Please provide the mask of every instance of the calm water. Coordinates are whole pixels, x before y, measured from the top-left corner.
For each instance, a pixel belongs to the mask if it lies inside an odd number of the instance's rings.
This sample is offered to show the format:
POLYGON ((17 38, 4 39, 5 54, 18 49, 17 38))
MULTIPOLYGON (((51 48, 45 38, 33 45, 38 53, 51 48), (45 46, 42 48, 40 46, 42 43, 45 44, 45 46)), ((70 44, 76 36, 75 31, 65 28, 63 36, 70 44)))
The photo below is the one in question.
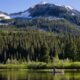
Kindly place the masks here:
POLYGON ((57 74, 53 75, 55 74, 48 72, 35 72, 37 71, 33 72, 32 72, 24 70, 0 70, 0 80, 80 80, 80 73, 69 72, 69 73, 61 74, 57 74))

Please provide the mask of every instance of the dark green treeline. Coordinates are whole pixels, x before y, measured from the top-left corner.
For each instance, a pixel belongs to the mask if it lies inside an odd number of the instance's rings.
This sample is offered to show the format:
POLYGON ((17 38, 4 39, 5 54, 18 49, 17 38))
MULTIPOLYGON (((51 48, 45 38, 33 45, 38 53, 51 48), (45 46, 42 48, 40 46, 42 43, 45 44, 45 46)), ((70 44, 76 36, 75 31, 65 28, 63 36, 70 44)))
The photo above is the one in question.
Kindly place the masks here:
POLYGON ((29 31, 20 32, 22 31, 6 32, 8 31, 2 32, 0 32, 0 63, 7 63, 8 60, 26 61, 32 61, 47 62, 53 62, 54 57, 55 58, 62 59, 67 59, 67 58, 72 61, 80 61, 80 37, 78 36, 73 36, 69 34, 64 36, 60 36, 56 35, 53 33, 47 32, 28 30, 29 31))

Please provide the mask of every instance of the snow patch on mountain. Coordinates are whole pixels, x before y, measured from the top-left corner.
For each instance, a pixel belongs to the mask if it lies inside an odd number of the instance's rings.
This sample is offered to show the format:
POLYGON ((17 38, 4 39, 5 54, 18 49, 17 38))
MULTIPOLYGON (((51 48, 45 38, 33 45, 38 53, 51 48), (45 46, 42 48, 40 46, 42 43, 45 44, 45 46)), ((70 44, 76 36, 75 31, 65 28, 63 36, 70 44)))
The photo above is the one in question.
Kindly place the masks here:
POLYGON ((15 14, 11 14, 11 16, 10 14, 11 18, 31 18, 30 13, 27 11, 19 13, 15 14))
POLYGON ((9 16, 5 14, 1 13, 0 15, 0 19, 11 19, 10 16, 9 16))
POLYGON ((76 14, 73 13, 70 15, 74 16, 76 14))
POLYGON ((43 1, 41 1, 40 4, 47 4, 47 2, 43 1))
POLYGON ((67 9, 73 10, 74 9, 70 6, 65 5, 63 6, 67 9))

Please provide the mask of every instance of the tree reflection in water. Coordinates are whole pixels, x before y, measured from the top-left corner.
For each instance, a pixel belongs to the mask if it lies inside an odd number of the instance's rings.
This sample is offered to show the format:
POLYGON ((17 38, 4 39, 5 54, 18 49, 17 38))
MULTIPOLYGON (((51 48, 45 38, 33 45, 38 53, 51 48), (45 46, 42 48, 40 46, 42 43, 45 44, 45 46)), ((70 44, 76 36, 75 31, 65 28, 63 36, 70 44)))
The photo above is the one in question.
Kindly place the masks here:
POLYGON ((80 73, 76 73, 72 72, 66 73, 64 75, 57 73, 59 74, 55 74, 48 72, 36 72, 35 70, 35 72, 24 70, 0 70, 0 80, 80 80, 80 75, 79 77, 80 73))

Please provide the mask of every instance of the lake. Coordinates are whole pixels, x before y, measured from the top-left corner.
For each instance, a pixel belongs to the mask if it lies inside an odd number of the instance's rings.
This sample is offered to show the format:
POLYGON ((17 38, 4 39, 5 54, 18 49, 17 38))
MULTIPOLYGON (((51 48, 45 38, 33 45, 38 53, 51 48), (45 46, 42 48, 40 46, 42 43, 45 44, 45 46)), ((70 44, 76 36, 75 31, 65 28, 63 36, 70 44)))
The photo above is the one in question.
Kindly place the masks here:
POLYGON ((53 74, 52 72, 48 72, 38 71, 37 72, 35 71, 21 70, 13 70, 3 69, 5 70, 0 70, 0 80, 80 80, 80 73, 79 72, 75 73, 77 72, 73 73, 75 72, 69 72, 62 74, 56 73, 58 74, 53 74))

